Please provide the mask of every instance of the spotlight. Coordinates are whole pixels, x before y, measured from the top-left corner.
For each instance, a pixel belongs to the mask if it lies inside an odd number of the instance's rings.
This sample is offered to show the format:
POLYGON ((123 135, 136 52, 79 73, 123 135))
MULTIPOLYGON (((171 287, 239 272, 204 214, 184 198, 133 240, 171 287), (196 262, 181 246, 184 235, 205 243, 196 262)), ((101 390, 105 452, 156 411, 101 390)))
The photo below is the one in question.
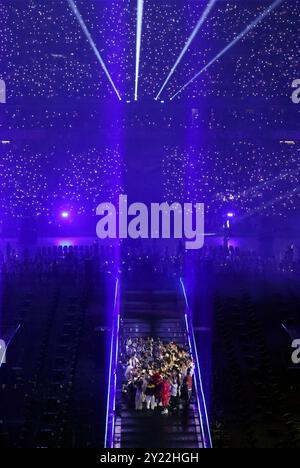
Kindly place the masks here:
POLYGON ((141 48, 142 30, 143 16, 144 4, 144 0, 137 0, 137 22, 136 43, 136 63, 135 84, 135 101, 139 100, 138 99, 138 84, 139 80, 140 60, 141 48))
POLYGON ((57 246, 60 247, 73 247, 74 245, 74 244, 73 240, 65 240, 59 239, 56 243, 57 246))
POLYGON ((62 211, 61 214, 61 218, 65 219, 69 219, 70 217, 70 213, 67 211, 62 211))
POLYGON ((217 0, 210 0, 209 3, 206 8, 197 24, 188 40, 175 63, 156 97, 155 100, 158 100, 164 89, 168 83, 187 51, 202 26, 209 15, 210 12, 217 0))
POLYGON ((233 212, 229 212, 228 214, 227 212, 227 218, 234 218, 235 214, 233 212))
POLYGON ((117 96, 120 101, 122 100, 122 99, 110 74, 99 52, 93 39, 92 38, 90 33, 77 7, 73 0, 67 0, 69 4, 69 5, 77 19, 93 50, 99 62, 107 77, 117 96))
POLYGON ((172 100, 180 94, 191 84, 201 75, 205 72, 217 61, 236 44, 254 28, 268 15, 285 0, 277 0, 271 5, 251 23, 239 35, 233 39, 233 41, 229 44, 213 59, 203 68, 190 80, 175 94, 170 98, 172 100))

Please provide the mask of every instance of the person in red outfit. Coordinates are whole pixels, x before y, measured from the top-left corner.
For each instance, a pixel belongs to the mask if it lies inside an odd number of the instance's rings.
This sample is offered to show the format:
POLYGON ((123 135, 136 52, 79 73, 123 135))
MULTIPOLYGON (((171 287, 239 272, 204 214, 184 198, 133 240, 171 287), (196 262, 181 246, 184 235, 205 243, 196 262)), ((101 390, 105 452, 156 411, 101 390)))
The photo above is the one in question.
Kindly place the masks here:
POLYGON ((159 405, 161 402, 161 388, 162 378, 159 371, 155 372, 152 378, 152 380, 156 386, 155 397, 157 405, 159 405))
POLYGON ((187 405, 189 404, 192 396, 193 386, 193 378, 191 374, 191 370, 190 368, 187 372, 187 374, 183 381, 182 396, 187 405))
POLYGON ((164 379, 161 385, 161 401, 164 409, 162 413, 163 414, 168 414, 168 407, 170 402, 171 392, 171 386, 168 377, 164 377, 164 379))

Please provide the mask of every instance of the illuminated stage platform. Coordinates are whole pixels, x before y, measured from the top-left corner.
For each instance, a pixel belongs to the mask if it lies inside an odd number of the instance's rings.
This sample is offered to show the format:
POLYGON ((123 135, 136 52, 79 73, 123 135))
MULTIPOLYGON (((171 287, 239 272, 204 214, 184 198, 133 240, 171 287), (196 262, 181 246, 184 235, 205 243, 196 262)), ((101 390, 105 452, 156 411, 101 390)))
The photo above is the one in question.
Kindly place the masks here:
POLYGON ((208 415, 201 377, 200 365, 192 326, 192 322, 183 283, 178 284, 178 290, 169 291, 129 290, 121 294, 121 284, 118 280, 116 287, 116 295, 111 344, 110 383, 108 399, 105 447, 111 448, 212 448, 212 443, 208 415), (129 338, 150 338, 159 339, 164 343, 175 342, 189 350, 195 362, 194 389, 190 405, 187 409, 162 415, 160 406, 153 411, 135 411, 130 405, 123 391, 124 371, 125 341, 129 338))

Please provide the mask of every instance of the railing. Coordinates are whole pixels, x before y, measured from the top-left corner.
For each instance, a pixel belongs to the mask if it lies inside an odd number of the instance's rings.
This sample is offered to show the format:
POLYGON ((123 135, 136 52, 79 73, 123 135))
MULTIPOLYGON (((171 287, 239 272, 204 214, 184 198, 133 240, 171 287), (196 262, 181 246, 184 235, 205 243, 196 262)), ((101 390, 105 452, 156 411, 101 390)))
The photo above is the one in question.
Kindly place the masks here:
POLYGON ((105 442, 104 444, 105 448, 113 448, 114 442, 115 419, 116 403, 117 372, 118 363, 119 347, 120 323, 120 281, 117 277, 115 289, 114 304, 112 321, 111 342, 110 354, 109 375, 107 402, 106 424, 105 437, 105 442))
POLYGON ((14 339, 21 327, 21 324, 19 324, 13 331, 12 333, 3 339, 0 339, 0 369, 3 364, 6 364, 6 361, 7 351, 10 345, 14 339))
POLYGON ((213 448, 209 419, 205 396, 203 385, 201 370, 196 342, 194 333, 191 310, 189 306, 186 289, 182 278, 180 278, 180 282, 185 302, 186 307, 185 312, 185 320, 189 344, 189 345, 194 362, 195 368, 194 376, 196 393, 198 413, 200 421, 203 443, 204 448, 213 448))

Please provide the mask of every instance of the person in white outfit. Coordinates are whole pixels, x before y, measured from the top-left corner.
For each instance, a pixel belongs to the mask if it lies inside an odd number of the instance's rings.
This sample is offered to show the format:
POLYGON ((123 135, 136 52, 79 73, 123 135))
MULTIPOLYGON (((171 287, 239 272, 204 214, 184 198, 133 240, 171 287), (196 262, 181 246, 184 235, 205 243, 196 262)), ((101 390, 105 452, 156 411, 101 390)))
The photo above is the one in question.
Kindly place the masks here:
POLYGON ((135 410, 138 411, 144 410, 143 409, 143 382, 142 380, 138 380, 135 385, 136 390, 135 405, 135 410))
POLYGON ((134 368, 132 366, 128 365, 125 372, 125 377, 127 381, 130 381, 132 379, 134 368))
POLYGON ((139 361, 135 353, 130 359, 129 361, 129 365, 133 368, 136 369, 134 368, 138 367, 139 363, 139 361))

